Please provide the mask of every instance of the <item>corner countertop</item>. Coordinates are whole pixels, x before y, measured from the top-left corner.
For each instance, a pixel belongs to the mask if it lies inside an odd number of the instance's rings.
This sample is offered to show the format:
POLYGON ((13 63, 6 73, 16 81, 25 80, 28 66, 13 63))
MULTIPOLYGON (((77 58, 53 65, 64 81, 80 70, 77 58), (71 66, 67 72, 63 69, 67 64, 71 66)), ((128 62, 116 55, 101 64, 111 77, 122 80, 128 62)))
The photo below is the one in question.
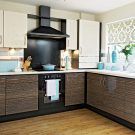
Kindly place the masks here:
POLYGON ((126 71, 116 71, 102 70, 94 69, 90 69, 85 72, 87 72, 100 74, 113 76, 126 78, 130 78, 135 79, 135 73, 133 73, 126 71))
POLYGON ((126 72, 125 70, 125 72, 119 71, 111 71, 105 70, 91 69, 70 69, 72 70, 68 70, 54 71, 33 71, 33 70, 26 72, 0 72, 0 76, 13 75, 23 75, 27 74, 25 75, 34 74, 41 74, 56 73, 68 73, 79 72, 83 72, 94 73, 107 75, 120 77, 129 78, 135 79, 135 73, 126 72))

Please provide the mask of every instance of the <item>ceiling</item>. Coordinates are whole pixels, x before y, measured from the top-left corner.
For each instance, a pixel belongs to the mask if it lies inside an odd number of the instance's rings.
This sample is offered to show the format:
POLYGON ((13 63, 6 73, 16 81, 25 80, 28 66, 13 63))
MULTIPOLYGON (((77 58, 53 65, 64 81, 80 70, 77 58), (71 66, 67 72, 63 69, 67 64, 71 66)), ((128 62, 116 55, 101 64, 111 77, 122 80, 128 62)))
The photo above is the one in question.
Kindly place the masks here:
POLYGON ((126 5, 130 3, 135 2, 135 0, 3 0, 6 1, 15 2, 27 4, 34 5, 44 5, 52 7, 50 8, 59 9, 75 11, 89 12, 96 13, 101 13, 106 12, 113 9, 126 5))

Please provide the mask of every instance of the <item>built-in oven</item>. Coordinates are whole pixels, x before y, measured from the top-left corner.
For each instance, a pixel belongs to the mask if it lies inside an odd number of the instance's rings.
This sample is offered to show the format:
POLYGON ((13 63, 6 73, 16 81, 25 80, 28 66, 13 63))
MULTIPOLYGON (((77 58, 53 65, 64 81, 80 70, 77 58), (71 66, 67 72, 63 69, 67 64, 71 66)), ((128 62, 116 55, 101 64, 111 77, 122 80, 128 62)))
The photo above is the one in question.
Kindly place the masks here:
POLYGON ((64 107, 65 99, 65 74, 61 73, 51 73, 49 74, 39 74, 38 78, 39 80, 39 89, 38 87, 39 91, 39 110, 45 111, 49 111, 54 110, 59 108, 63 108, 64 107), (55 82, 55 80, 59 82, 58 86, 57 90, 58 88, 58 99, 54 100, 52 100, 51 96, 47 96, 47 84, 48 80, 52 80, 52 81, 54 80, 55 82))

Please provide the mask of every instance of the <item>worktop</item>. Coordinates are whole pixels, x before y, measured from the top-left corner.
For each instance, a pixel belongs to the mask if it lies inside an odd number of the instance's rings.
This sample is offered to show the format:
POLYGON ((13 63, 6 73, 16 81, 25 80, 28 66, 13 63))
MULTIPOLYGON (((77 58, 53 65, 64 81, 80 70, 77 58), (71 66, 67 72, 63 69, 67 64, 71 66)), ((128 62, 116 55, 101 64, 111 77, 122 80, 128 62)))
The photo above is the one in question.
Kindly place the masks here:
POLYGON ((131 73, 127 71, 114 71, 104 70, 90 69, 89 70, 85 70, 87 71, 85 72, 94 73, 100 74, 113 76, 127 78, 131 78, 135 79, 135 73, 131 73))
POLYGON ((124 72, 120 71, 113 71, 105 70, 91 69, 70 69, 72 70, 68 70, 54 71, 36 71, 32 70, 27 72, 0 72, 0 75, 5 75, 3 76, 8 75, 23 75, 28 74, 26 75, 31 74, 41 74, 56 73, 66 73, 83 72, 94 73, 107 75, 114 76, 122 77, 127 78, 131 78, 135 79, 135 73, 131 73, 127 71, 122 71, 124 72))

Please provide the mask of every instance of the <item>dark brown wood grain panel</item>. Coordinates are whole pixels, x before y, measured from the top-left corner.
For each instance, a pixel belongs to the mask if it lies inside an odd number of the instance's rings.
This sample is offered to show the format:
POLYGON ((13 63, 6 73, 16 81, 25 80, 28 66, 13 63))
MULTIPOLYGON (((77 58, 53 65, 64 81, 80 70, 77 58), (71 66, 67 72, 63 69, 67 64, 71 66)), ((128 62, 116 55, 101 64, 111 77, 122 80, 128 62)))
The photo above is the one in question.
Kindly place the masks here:
POLYGON ((0 116, 5 115, 5 99, 1 99, 3 100, 0 100, 0 116))
POLYGON ((125 104, 124 100, 122 100, 116 97, 116 98, 109 96, 107 97, 106 95, 106 99, 105 97, 104 102, 105 108, 109 108, 110 111, 111 109, 114 110, 118 110, 122 112, 124 112, 125 108, 125 104))
POLYGON ((10 84, 12 83, 10 83, 6 85, 6 97, 7 99, 14 98, 22 97, 29 96, 33 96, 38 94, 38 82, 35 82, 35 80, 32 84, 31 82, 29 83, 17 83, 19 84, 15 83, 10 84))
POLYGON ((105 91, 106 87, 105 84, 106 86, 105 82, 106 84, 106 77, 102 75, 98 74, 88 73, 87 76, 87 81, 88 87, 92 88, 88 90, 91 90, 96 92, 100 92, 101 90, 101 92, 105 91))
POLYGON ((124 79, 126 80, 125 83, 125 95, 126 93, 125 102, 125 112, 126 120, 131 121, 129 122, 135 123, 135 79, 124 79))
POLYGON ((124 119, 134 124, 135 124, 135 115, 127 113, 125 113, 125 115, 124 119))
POLYGON ((125 98, 125 79, 123 78, 111 76, 106 76, 106 93, 104 93, 108 95, 106 96, 110 96, 116 98, 121 98, 121 100, 124 100, 125 98))
POLYGON ((4 76, 0 76, 0 116, 3 115, 5 115, 5 77, 4 76))
POLYGON ((106 90, 105 81, 106 80, 105 76, 97 74, 89 73, 87 75, 87 104, 91 105, 97 108, 104 110, 104 105, 105 107, 104 102, 105 96, 104 94, 106 90))
POLYGON ((38 109, 38 76, 36 75, 17 75, 12 76, 7 76, 6 79, 6 115, 11 114, 25 112, 36 110, 38 109))
POLYGON ((127 101, 134 103, 135 105, 135 79, 125 79, 126 81, 125 80, 126 86, 125 84, 126 91, 125 89, 126 97, 126 101, 129 102, 127 101))
POLYGON ((87 102, 88 104, 93 106, 97 108, 107 112, 124 119, 125 117, 125 79, 123 78, 116 77, 112 76, 102 75, 90 73, 88 73, 87 76, 87 102))
POLYGON ((32 97, 27 97, 19 98, 11 99, 7 99, 6 104, 6 115, 25 112, 31 111, 38 110, 38 96, 34 96, 32 97))
POLYGON ((87 104, 88 104, 97 108, 100 109, 104 110, 105 105, 104 104, 104 97, 103 93, 102 96, 97 94, 98 93, 92 92, 88 92, 87 95, 88 99, 87 97, 87 104))
POLYGON ((4 76, 0 76, 0 100, 6 97, 4 97, 5 95, 5 77, 4 76))
POLYGON ((125 112, 134 116, 135 118, 135 103, 130 102, 126 101, 125 104, 125 112))
POLYGON ((84 73, 69 73, 65 75, 65 106, 80 104, 84 103, 84 75, 85 77, 84 73))
POLYGON ((36 81, 38 81, 38 75, 14 75, 10 76, 8 76, 6 77, 6 81, 7 85, 9 83, 13 84, 11 83, 27 83, 32 82, 32 83, 36 81))

